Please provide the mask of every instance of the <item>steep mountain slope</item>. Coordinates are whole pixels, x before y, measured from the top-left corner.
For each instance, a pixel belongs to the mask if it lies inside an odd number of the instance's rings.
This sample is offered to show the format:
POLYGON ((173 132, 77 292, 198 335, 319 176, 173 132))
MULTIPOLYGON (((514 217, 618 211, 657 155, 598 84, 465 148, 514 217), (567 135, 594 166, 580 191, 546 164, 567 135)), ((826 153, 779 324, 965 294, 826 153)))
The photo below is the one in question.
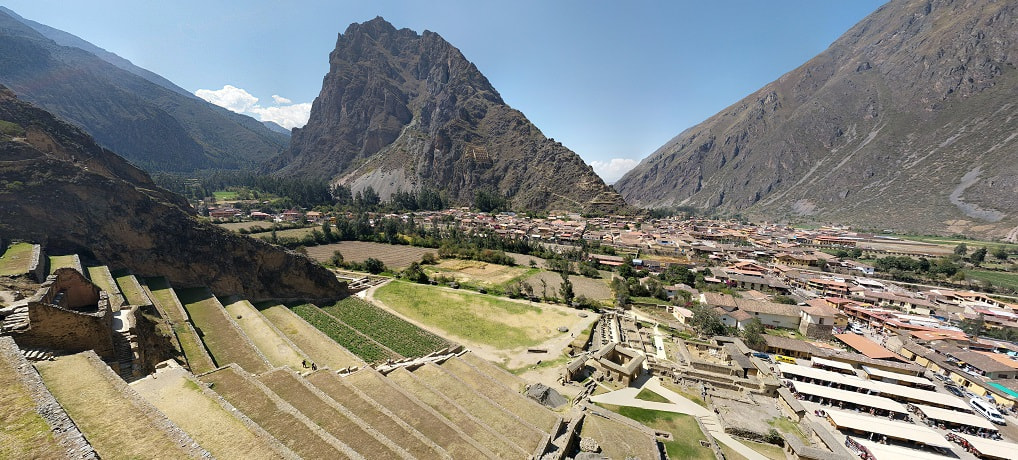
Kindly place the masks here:
POLYGON ((478 189, 496 190, 511 197, 514 207, 530 209, 615 209, 624 203, 574 152, 547 138, 518 111, 507 106, 485 77, 454 47, 437 34, 426 30, 421 36, 409 29, 398 30, 380 17, 362 24, 352 24, 338 39, 320 95, 314 101, 308 125, 293 133, 290 150, 269 163, 265 170, 284 175, 323 177, 359 190, 371 186, 384 197, 398 190, 409 191, 426 187, 439 189, 455 202, 468 203, 478 189))
POLYGON ((121 153, 128 160, 150 171, 185 172, 210 168, 253 168, 255 164, 279 153, 286 145, 286 136, 273 132, 256 120, 213 105, 195 97, 164 79, 76 37, 0 11, 0 81, 22 97, 82 127, 104 146, 121 153), (66 47, 46 37, 54 37, 66 47))
POLYGON ((614 185, 631 203, 650 207, 677 205, 790 221, 839 222, 870 228, 1002 236, 1018 224, 1018 74, 1018 3, 983 0, 893 0, 860 22, 815 58, 668 142, 614 185))
POLYGON ((20 239, 42 243, 51 251, 89 255, 114 268, 125 267, 140 275, 165 274, 173 283, 183 286, 209 286, 219 295, 241 294, 253 298, 306 298, 323 299, 340 297, 344 288, 331 273, 305 257, 286 252, 263 242, 233 234, 192 217, 189 206, 182 198, 155 186, 147 174, 95 143, 88 135, 42 110, 18 100, 10 90, 0 87, 0 238, 7 241, 20 239))

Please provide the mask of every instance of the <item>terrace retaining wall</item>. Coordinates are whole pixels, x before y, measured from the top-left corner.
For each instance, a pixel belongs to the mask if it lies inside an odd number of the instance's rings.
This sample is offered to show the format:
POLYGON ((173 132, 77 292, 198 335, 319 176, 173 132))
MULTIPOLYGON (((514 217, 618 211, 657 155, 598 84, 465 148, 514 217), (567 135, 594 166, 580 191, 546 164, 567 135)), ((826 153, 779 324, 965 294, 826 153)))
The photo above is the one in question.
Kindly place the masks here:
POLYGON ((48 259, 41 245, 35 243, 33 246, 28 272, 36 282, 43 283, 46 281, 48 272, 48 259))

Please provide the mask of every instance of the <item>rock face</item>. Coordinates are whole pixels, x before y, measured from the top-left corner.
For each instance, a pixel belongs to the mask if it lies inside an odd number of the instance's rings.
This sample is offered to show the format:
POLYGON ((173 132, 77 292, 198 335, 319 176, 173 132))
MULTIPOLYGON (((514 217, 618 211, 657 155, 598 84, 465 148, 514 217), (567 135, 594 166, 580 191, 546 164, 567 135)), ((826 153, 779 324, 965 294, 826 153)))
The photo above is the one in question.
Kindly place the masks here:
POLYGON ((45 245, 50 253, 76 253, 93 257, 114 269, 126 267, 138 275, 163 275, 178 286, 208 286, 218 295, 238 294, 254 299, 277 298, 329 299, 341 297, 346 289, 331 273, 305 257, 283 251, 263 242, 233 234, 192 217, 190 207, 182 198, 155 186, 147 174, 99 146, 86 134, 46 112, 16 99, 10 90, 0 87, 0 239, 33 241, 45 245))
POLYGON ((183 172, 214 168, 230 169, 249 168, 281 152, 286 146, 287 136, 273 131, 252 118, 234 113, 195 97, 159 76, 140 68, 79 38, 25 19, 3 8, 0 12, 0 83, 12 89, 20 98, 33 103, 81 127, 105 147, 118 152, 131 162, 150 171, 183 172))
POLYGON ((546 137, 518 111, 507 106, 485 77, 455 48, 434 32, 426 31, 420 35, 408 29, 398 30, 380 17, 362 24, 352 24, 338 39, 320 95, 313 103, 310 120, 304 128, 294 131, 289 151, 270 162, 265 171, 283 175, 321 177, 357 190, 372 186, 383 198, 399 190, 438 189, 454 202, 469 203, 477 190, 496 190, 510 197, 514 207, 529 209, 618 209, 625 203, 575 153, 546 137))
POLYGON ((1018 224, 1018 108, 1018 69, 1018 3, 983 0, 892 0, 848 31, 820 55, 668 142, 614 185, 627 200, 642 207, 683 206, 789 221, 840 222, 867 228, 1003 236, 1018 224))

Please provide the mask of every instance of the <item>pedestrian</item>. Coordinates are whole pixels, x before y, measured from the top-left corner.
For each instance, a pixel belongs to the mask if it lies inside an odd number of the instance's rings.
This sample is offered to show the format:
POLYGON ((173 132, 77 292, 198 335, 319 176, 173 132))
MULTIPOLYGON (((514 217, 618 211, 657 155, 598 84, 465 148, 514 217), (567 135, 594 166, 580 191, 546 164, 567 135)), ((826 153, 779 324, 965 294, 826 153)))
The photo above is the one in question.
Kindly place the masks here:
POLYGON ((306 369, 308 366, 307 360, 302 360, 302 367, 306 369))
POLYGON ((311 368, 313 371, 317 371, 317 366, 316 364, 312 362, 311 367, 311 368))

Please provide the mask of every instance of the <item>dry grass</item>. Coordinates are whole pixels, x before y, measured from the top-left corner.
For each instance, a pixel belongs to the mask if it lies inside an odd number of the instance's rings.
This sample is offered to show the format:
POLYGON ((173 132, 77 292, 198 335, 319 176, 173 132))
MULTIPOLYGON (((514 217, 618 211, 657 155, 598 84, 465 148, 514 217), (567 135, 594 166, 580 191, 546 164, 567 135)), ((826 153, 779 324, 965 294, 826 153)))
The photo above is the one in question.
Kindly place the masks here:
MULTIPOLYGON (((574 275, 568 277, 573 286, 573 289, 576 296, 583 296, 589 299, 596 300, 611 300, 613 296, 607 280, 603 279, 597 279, 574 275)), ((543 271, 524 280, 533 288, 534 294, 540 297, 544 295, 541 280, 545 281, 547 285, 547 297, 559 297, 559 290, 562 282, 561 275, 554 272, 543 271)))
POLYGON ((354 366, 363 366, 364 362, 282 305, 271 305, 267 304, 258 306, 262 314, 315 363, 321 366, 326 366, 332 369, 339 369, 354 366))
POLYGON ((510 281, 527 273, 528 268, 515 267, 470 260, 450 259, 445 260, 433 267, 434 271, 454 278, 460 282, 474 283, 485 286, 496 286, 510 281))
POLYGON ((189 326, 187 319, 184 315, 183 308, 172 289, 164 278, 149 278, 146 283, 152 300, 160 310, 168 316, 190 369, 193 373, 198 374, 214 370, 216 366, 201 340, 189 326))
POLYGON ((300 351, 295 349, 288 341, 281 337, 265 318, 259 313, 249 301, 241 300, 225 305, 226 310, 248 337, 274 367, 289 367, 296 370, 302 369, 301 363, 305 358, 300 351))
POLYGON ((14 276, 26 274, 30 267, 33 249, 33 245, 29 243, 16 243, 9 246, 2 256, 0 256, 0 276, 14 276))
POLYGON ((503 386, 499 385, 457 357, 444 362, 440 367, 465 383, 476 392, 485 396, 498 404, 509 412, 541 429, 546 432, 550 432, 557 420, 557 416, 548 409, 520 393, 510 390, 503 386))
POLYGON ((19 380, 11 362, 7 361, 4 354, 0 353, 0 415, 0 458, 19 459, 35 459, 58 458, 64 456, 64 450, 54 439, 47 423, 36 411, 36 404, 29 391, 19 380))
POLYGON ((526 382, 519 377, 501 368, 489 361, 473 353, 468 353, 461 356, 462 359, 480 370, 490 377, 498 381, 507 387, 516 391, 523 391, 526 382))
POLYGON ((218 458, 254 458, 266 456, 273 449, 268 441, 250 430, 245 424, 225 409, 215 400, 201 391, 199 385, 190 379, 186 371, 178 368, 159 372, 157 379, 155 376, 134 382, 130 385, 179 427, 185 431, 203 447, 218 458))
POLYGON ((77 257, 74 255, 63 255, 59 256, 49 256, 49 274, 53 274, 57 270, 61 268, 78 268, 79 263, 77 257))
MULTIPOLYGON (((644 458, 657 458, 658 454, 655 443, 651 438, 624 424, 597 416, 587 415, 584 419, 580 434, 583 438, 590 437, 597 441, 602 448, 602 453, 610 458, 627 458, 631 457, 644 458)), ((684 456, 671 458, 690 458, 684 456)))
POLYGON ((394 245, 370 242, 346 241, 338 243, 311 247, 307 248, 308 255, 315 260, 322 262, 328 261, 336 250, 339 250, 347 262, 362 262, 370 258, 381 260, 387 267, 398 270, 409 266, 412 262, 420 261, 424 253, 433 253, 437 256, 437 250, 431 249, 400 245, 394 245))
POLYGON ((224 308, 207 288, 181 289, 176 293, 184 305, 194 325, 215 361, 220 366, 232 363, 236 363, 249 372, 257 374, 269 370, 268 363, 258 355, 257 351, 251 347, 227 316, 224 308))
POLYGON ((106 366, 100 361, 93 362, 84 353, 59 358, 54 361, 40 362, 36 365, 46 385, 102 458, 116 459, 120 458, 173 459, 186 458, 187 455, 167 433, 157 426, 149 416, 133 404, 101 374, 96 366, 106 366))

